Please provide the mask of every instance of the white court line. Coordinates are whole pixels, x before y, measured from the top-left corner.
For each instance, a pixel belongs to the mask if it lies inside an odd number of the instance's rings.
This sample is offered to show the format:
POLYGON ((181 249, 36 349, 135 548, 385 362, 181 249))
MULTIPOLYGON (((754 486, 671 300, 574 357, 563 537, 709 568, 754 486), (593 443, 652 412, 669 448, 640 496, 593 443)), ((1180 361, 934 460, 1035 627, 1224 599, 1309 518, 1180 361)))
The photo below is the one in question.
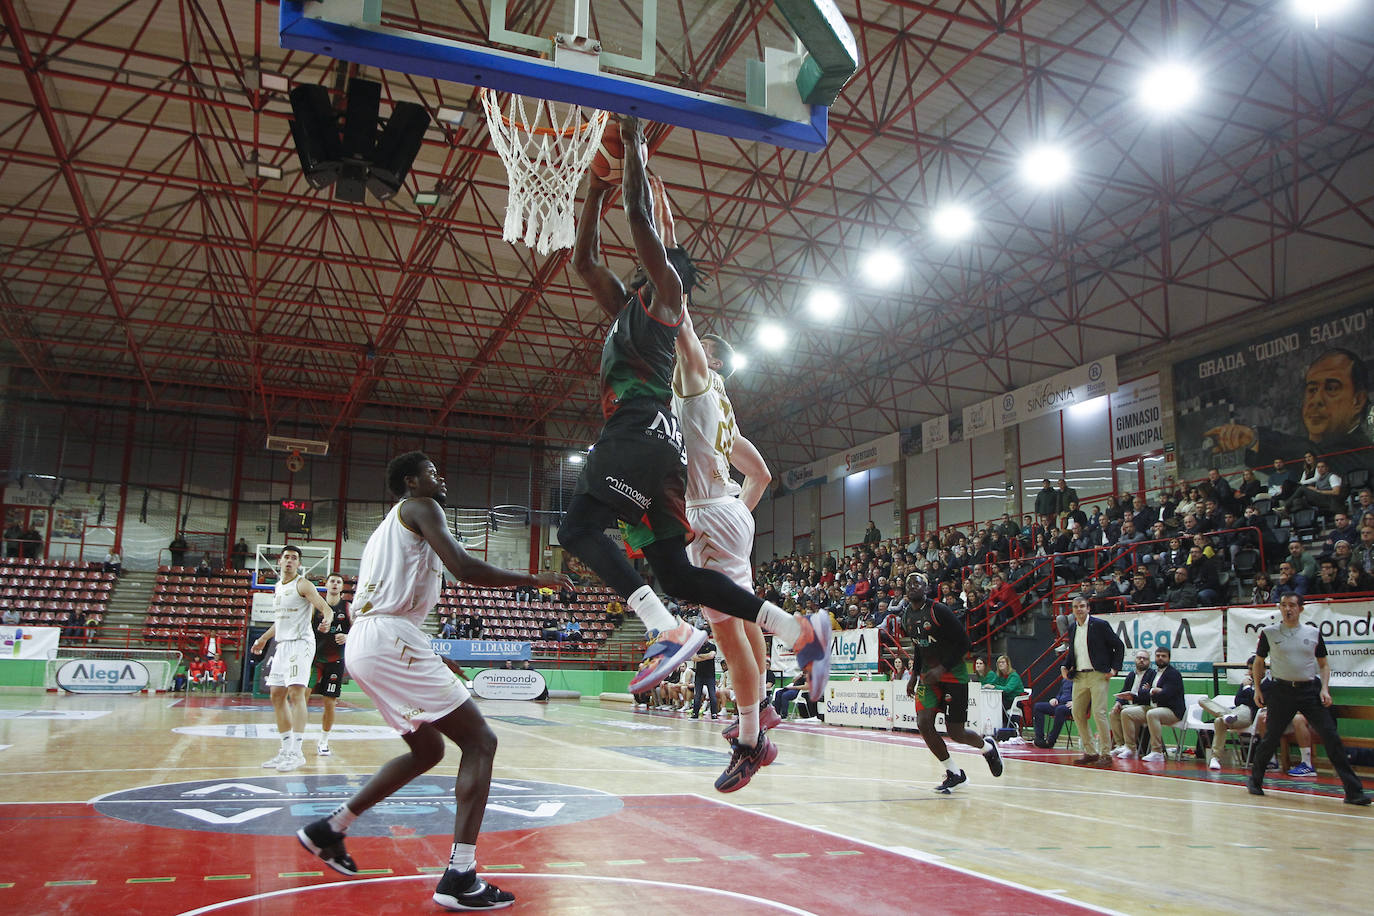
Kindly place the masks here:
POLYGON ((909 856, 904 847, 886 847, 837 832, 820 826, 806 825, 777 815, 725 801, 697 795, 699 799, 761 816, 791 826, 822 833, 850 843, 901 855, 941 868, 1029 893, 1059 902, 1067 903, 1111 916, 1125 916, 1122 912, 1079 901, 1016 882, 984 874, 973 870, 943 862, 931 862, 925 855, 909 856))
MULTIPOLYGON (((816 916, 816 914, 773 900, 712 887, 624 877, 587 875, 500 872, 499 879, 504 885, 512 879, 531 879, 566 880, 661 887, 700 892, 753 903, 798 916, 816 916)), ((335 882, 267 892, 224 901, 183 912, 179 916, 197 916, 235 905, 295 894, 369 884, 416 881, 435 881, 434 876, 427 875, 399 876, 335 882)), ((498 879, 498 875, 493 874, 482 877, 493 881, 498 879)))

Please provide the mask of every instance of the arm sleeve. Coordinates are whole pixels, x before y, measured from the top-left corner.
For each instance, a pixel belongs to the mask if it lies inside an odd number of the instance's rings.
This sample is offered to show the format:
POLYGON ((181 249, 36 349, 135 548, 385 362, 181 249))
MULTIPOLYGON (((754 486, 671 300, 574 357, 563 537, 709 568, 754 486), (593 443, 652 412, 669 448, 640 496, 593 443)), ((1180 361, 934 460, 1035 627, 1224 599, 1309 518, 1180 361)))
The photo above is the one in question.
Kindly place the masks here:
POLYGON ((1327 657, 1327 650, 1322 636, 1319 632, 1315 652, 1315 658, 1323 658, 1327 657))
POLYGON ((1267 639, 1267 634, 1263 631, 1261 631, 1255 654, 1259 657, 1263 658, 1267 658, 1269 654, 1269 645, 1267 639))

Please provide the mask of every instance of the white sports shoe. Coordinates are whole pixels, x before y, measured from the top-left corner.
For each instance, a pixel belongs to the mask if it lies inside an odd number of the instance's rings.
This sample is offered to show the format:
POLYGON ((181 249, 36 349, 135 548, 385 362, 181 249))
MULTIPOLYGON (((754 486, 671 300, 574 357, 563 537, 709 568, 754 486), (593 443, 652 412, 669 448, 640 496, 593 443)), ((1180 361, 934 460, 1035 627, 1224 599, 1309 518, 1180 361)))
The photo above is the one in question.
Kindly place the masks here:
POLYGON ((1159 751, 1153 751, 1140 759, 1144 762, 1156 763, 1165 761, 1165 755, 1159 751))
POLYGON ((328 756, 332 754, 331 749, 327 741, 319 741, 317 744, 317 756, 328 756))
POLYGON ((294 753, 285 755, 275 768, 280 772, 288 772, 301 768, 305 763, 305 759, 303 755, 294 753))
POLYGON ((1134 759, 1136 756, 1136 752, 1128 747, 1119 748, 1120 753, 1115 755, 1120 759, 1134 759))
POLYGON ((287 752, 283 750, 279 750, 276 755, 263 763, 261 768, 274 768, 278 767, 287 755, 287 752))
POLYGON ((1120 745, 1110 751, 1110 756, 1115 757, 1121 757, 1128 748, 1124 745, 1120 745))
POLYGON ((1222 766, 1220 760, 1215 756, 1210 756, 1208 764, 1208 768, 1211 770, 1221 770, 1222 766))

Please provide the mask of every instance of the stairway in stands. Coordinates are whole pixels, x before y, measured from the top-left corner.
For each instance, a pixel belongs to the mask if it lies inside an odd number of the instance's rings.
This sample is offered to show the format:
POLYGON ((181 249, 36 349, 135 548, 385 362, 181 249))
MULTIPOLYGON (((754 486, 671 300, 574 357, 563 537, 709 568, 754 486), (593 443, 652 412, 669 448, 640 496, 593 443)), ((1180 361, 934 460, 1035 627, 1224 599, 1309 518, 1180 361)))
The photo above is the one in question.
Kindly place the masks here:
POLYGON ((141 636, 136 636, 131 643, 126 643, 124 631, 120 630, 107 634, 107 627, 128 627, 141 635, 154 591, 156 573, 152 571, 125 571, 115 582, 108 601, 102 627, 91 644, 97 646, 141 645, 141 636))
POLYGON ((627 610, 624 622, 612 632, 598 651, 593 664, 599 665, 614 663, 626 657, 632 657, 642 653, 646 638, 646 629, 641 621, 632 613, 627 610))

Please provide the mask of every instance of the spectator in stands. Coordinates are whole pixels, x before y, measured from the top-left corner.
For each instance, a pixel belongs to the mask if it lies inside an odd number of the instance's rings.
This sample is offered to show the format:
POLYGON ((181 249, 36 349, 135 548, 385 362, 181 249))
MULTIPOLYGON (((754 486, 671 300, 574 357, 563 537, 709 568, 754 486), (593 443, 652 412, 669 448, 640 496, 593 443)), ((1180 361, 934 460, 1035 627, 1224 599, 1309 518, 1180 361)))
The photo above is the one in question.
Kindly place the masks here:
POLYGON ((1167 608, 1174 609, 1183 609, 1201 607, 1197 586, 1189 579, 1188 567, 1178 567, 1173 570, 1173 581, 1170 587, 1165 591, 1164 602, 1167 608))
POLYGON ((1366 486, 1361 488, 1358 494, 1356 502, 1353 508, 1353 514, 1357 525, 1363 525, 1366 518, 1374 518, 1374 488, 1366 486))
POLYGON ((41 533, 31 524, 24 529, 23 536, 24 547, 21 555, 30 559, 39 559, 43 553, 43 539, 41 533))
POLYGON ((1301 597, 1307 594, 1309 586, 1307 577, 1295 572, 1293 562, 1286 560, 1280 564, 1278 579, 1273 588, 1273 597, 1276 602, 1280 601, 1285 594, 1295 594, 1301 597))
POLYGON ((1092 591, 1089 597, 1092 613, 1097 614, 1112 613, 1121 610, 1123 603, 1120 599, 1120 594, 1115 588, 1111 580, 1106 578, 1100 578, 1092 581, 1092 591))
POLYGON ((22 556, 22 549, 24 528, 16 521, 4 529, 3 535, 5 542, 5 556, 11 558, 18 558, 22 556))
POLYGON ((606 613, 609 620, 615 627, 619 627, 624 621, 624 608, 620 601, 614 596, 607 604, 606 609, 606 613))
POLYGON ((1066 479, 1060 478, 1058 482, 1058 488, 1056 492, 1057 506, 1057 512, 1061 516, 1070 511, 1071 507, 1075 508, 1079 500, 1076 489, 1068 486, 1066 479))
POLYGON ((779 717, 785 719, 788 707, 793 699, 798 699, 799 712, 802 712, 803 704, 801 698, 806 688, 804 673, 799 673, 784 686, 775 689, 772 704, 779 717))
POLYGON ((1187 491, 1187 495, 1178 503, 1177 510, 1178 517, 1186 521, 1187 516, 1194 514, 1202 508, 1202 496, 1196 487, 1192 487, 1187 491))
POLYGON ((1078 597, 1072 601, 1073 621, 1068 627, 1067 640, 1068 651, 1066 665, 1074 682, 1073 698, 1074 718, 1084 753, 1073 762, 1079 765, 1099 764, 1109 749, 1109 680, 1121 666, 1124 645, 1111 626, 1103 620, 1091 618, 1089 605, 1086 599, 1078 597), (1089 732, 1089 721, 1095 723, 1096 733, 1089 732))
POLYGON ((1335 542, 1331 554, 1337 565, 1339 571, 1343 574, 1348 570, 1351 564, 1353 553, 1353 543, 1345 540, 1340 540, 1335 542))
POLYGON ((200 577, 207 577, 211 575, 213 571, 209 555, 205 554, 201 558, 195 570, 195 574, 200 577))
POLYGON ((1140 545, 1146 540, 1145 535, 1136 529, 1135 522, 1132 517, 1125 517, 1122 522, 1122 528, 1115 540, 1111 557, 1116 568, 1120 570, 1126 570, 1138 562, 1137 552, 1141 549, 1140 545))
POLYGON ((1002 693, 1003 710, 1005 723, 1014 703, 1024 690, 1024 683, 1019 673, 1014 670, 1008 656, 1004 654, 997 657, 995 665, 995 669, 989 678, 983 680, 983 684, 999 689, 1002 693))
POLYGON ((466 616, 466 638, 471 639, 480 639, 484 631, 484 619, 477 611, 473 611, 466 616))
POLYGON ((1127 602, 1132 606, 1154 605, 1160 603, 1160 598, 1153 579, 1145 570, 1138 568, 1132 574, 1132 588, 1127 602))
POLYGON ((241 537, 233 546, 230 554, 232 568, 241 570, 247 568, 247 558, 249 551, 249 547, 245 539, 241 537))
POLYGON ((874 520, 870 519, 867 527, 864 532, 862 541, 863 545, 876 546, 881 542, 881 535, 879 530, 875 525, 874 520))
POLYGON ((1352 547, 1350 565, 1355 566, 1366 572, 1374 573, 1374 523, 1369 524, 1362 524, 1359 529, 1359 541, 1352 547))
POLYGON ((455 639, 459 638, 459 632, 456 622, 452 616, 446 616, 441 618, 441 625, 439 633, 439 638, 444 639, 455 639))
POLYGON ((22 616, 18 609, 12 606, 6 606, 0 613, 0 624, 8 626, 16 626, 20 624, 22 620, 22 616))
POLYGON ((1340 476, 1332 472, 1329 463, 1323 458, 1316 462, 1315 474, 1300 480, 1298 488, 1292 497, 1285 503, 1285 507, 1290 513, 1309 507, 1324 515, 1332 514, 1342 510, 1344 503, 1342 495, 1342 480, 1340 476))
POLYGON ((717 719, 720 708, 717 697, 716 646, 708 639, 692 657, 694 673, 694 684, 691 719, 699 719, 703 694, 709 694, 709 711, 712 719, 717 719))
POLYGON ((1235 498, 1238 508, 1243 508, 1250 505, 1255 498, 1264 492, 1264 488, 1252 469, 1246 467, 1242 472, 1242 482, 1235 492, 1235 498))
POLYGON ((1338 595, 1346 591, 1346 584, 1340 575, 1339 569, 1334 559, 1330 557, 1322 557, 1319 563, 1319 572, 1317 580, 1309 586, 1308 594, 1315 596, 1327 596, 1338 595))
POLYGON ((1136 756, 1137 744, 1133 741, 1127 741, 1125 727, 1126 710, 1131 709, 1133 718, 1138 715, 1143 722, 1150 705, 1150 691, 1157 671, 1150 667, 1150 653, 1143 649, 1137 649, 1134 654, 1134 669, 1127 674, 1122 690, 1115 695, 1115 702, 1109 714, 1110 733, 1113 746, 1111 757, 1130 759, 1136 756))
MULTIPOLYGON (((1221 698, 1205 698, 1199 701, 1202 708, 1215 717, 1213 724, 1213 738, 1208 757, 1208 768, 1212 770, 1222 770, 1221 755, 1226 753, 1228 735, 1232 730, 1239 734, 1249 727, 1258 712, 1255 700, 1252 676, 1247 672, 1244 677, 1242 686, 1237 692, 1230 707, 1218 702, 1221 698)), ((1253 656, 1246 662, 1253 665, 1253 656)))
POLYGON ((1281 503, 1291 497, 1295 491, 1297 486, 1298 474, 1292 469, 1286 466, 1285 462, 1281 459, 1276 458, 1267 474, 1266 494, 1272 499, 1281 503))
POLYGON ((116 546, 111 546, 104 559, 102 566, 104 572, 113 573, 117 576, 122 573, 122 559, 118 551, 116 546))
POLYGON ((1344 541, 1353 544, 1359 540, 1358 529, 1344 510, 1335 512, 1332 529, 1324 541, 1326 552, 1333 552, 1337 541, 1344 541))
POLYGON ((1150 733, 1151 749, 1141 762, 1156 763, 1165 761, 1162 727, 1175 725, 1182 721, 1187 710, 1182 676, 1171 664, 1171 649, 1164 646, 1156 647, 1154 655, 1157 670, 1150 691, 1151 707, 1142 716, 1130 711, 1138 707, 1123 710, 1123 720, 1125 743, 1128 748, 1134 746, 1141 723, 1146 724, 1150 733))
POLYGON ((1207 470, 1207 483, 1211 496, 1222 510, 1229 508, 1238 509, 1235 500, 1235 493, 1233 487, 1219 472, 1218 468, 1214 467, 1207 470))
POLYGON ((1374 592, 1374 576, 1357 566, 1352 565, 1343 573, 1345 584, 1345 594, 1374 592))
POLYGON ((83 635, 83 626, 84 622, 79 611, 74 608, 67 613, 62 622, 62 636, 69 638, 78 638, 83 635))
POLYGON ((1057 694, 1048 700, 1036 702, 1032 707, 1035 734, 1034 746, 1046 749, 1054 747, 1065 724, 1072 715, 1072 698, 1073 682, 1068 676, 1067 668, 1060 666, 1061 682, 1057 694), (1044 730, 1044 720, 1046 716, 1053 716, 1053 724, 1047 736, 1044 730))
POLYGON ((184 566, 186 552, 189 550, 189 544, 182 533, 178 532, 168 546, 172 566, 184 566))
POLYGON ((1259 605, 1274 603, 1274 592, 1272 583, 1268 574, 1260 570, 1255 576, 1250 600, 1252 604, 1259 605))
POLYGON ((1205 556, 1202 548, 1195 544, 1191 549, 1187 569, 1189 581, 1196 587, 1201 606, 1208 607, 1218 606, 1221 600, 1221 585, 1218 571, 1214 560, 1205 556))
POLYGON ((1310 581, 1316 577, 1318 570, 1315 556, 1307 553, 1302 542, 1294 537, 1288 544, 1289 553, 1285 559, 1292 564, 1294 572, 1301 575, 1310 581))
POLYGON ((1058 495, 1051 486, 1051 481, 1047 477, 1043 482, 1042 489, 1038 492, 1034 502, 1034 511, 1041 524, 1048 528, 1056 527, 1059 510, 1058 495))

